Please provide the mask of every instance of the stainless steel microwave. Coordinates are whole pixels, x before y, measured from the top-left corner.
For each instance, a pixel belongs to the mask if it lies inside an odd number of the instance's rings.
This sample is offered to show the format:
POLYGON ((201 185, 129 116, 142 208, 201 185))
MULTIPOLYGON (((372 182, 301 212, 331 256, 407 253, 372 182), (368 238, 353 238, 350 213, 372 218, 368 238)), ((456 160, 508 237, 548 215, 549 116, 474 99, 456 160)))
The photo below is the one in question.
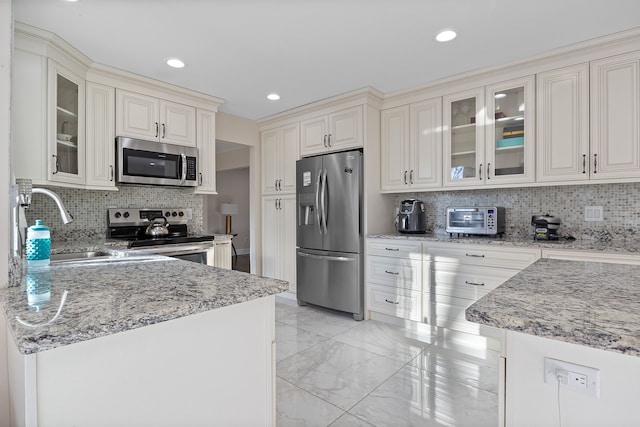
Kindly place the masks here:
POLYGON ((505 211, 504 207, 448 207, 446 213, 446 231, 451 234, 456 233, 460 234, 479 235, 495 235, 504 234, 505 230, 505 211))
POLYGON ((198 148, 158 142, 142 140, 125 137, 116 137, 116 155, 117 183, 192 187, 197 186, 198 166, 198 148))

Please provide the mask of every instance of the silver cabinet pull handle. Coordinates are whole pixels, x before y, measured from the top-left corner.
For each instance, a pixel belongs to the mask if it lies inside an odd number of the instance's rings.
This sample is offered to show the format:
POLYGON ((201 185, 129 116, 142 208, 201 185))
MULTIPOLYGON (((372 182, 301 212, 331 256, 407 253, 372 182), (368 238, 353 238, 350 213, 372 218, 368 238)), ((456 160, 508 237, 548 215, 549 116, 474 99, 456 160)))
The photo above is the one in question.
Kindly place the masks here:
POLYGON ((413 184, 414 182, 413 178, 414 172, 414 170, 411 170, 410 173, 410 184, 413 184))
POLYGON ((199 185, 202 185, 203 181, 203 177, 202 173, 199 173, 199 185))
POLYGON ((329 147, 333 146, 331 144, 331 136, 333 135, 329 134, 328 137, 328 145, 329 147))
POLYGON ((597 173, 597 154, 594 154, 594 170, 593 172, 594 174, 597 173))
POLYGON ((327 147, 327 135, 324 135, 324 140, 323 144, 326 149, 327 147))
POLYGON ((468 254, 469 253, 465 254, 468 257, 472 257, 483 258, 486 256, 484 255, 468 254))
POLYGON ((404 174, 404 184, 406 185, 408 184, 407 179, 407 172, 405 169, 404 174))
POLYGON ((385 250, 390 251, 399 251, 399 248, 389 248, 385 247, 385 250))
POLYGON ((162 138, 165 138, 166 136, 166 127, 164 123, 162 125, 162 138))
POLYGON ((476 286, 483 286, 486 284, 482 283, 471 282, 469 281, 465 281, 466 284, 476 286))
POLYGON ((59 166, 58 157, 56 154, 53 154, 52 156, 54 159, 54 172, 53 170, 52 174, 57 174, 59 170, 59 166))
POLYGON ((398 305, 399 303, 400 302, 391 301, 387 299, 385 299, 385 302, 392 304, 398 305))
POLYGON ((491 163, 488 163, 487 166, 487 179, 490 179, 490 171, 491 163))
POLYGON ((483 164, 480 164, 479 171, 479 180, 482 180, 482 172, 483 164))
POLYGON ((385 269, 385 273, 393 275, 398 275, 401 273, 397 272, 393 272, 386 270, 385 269))
POLYGON ((155 137, 158 138, 159 134, 159 123, 157 122, 155 122, 155 126, 156 130, 155 137))
POLYGON ((586 172, 586 154, 583 154, 582 156, 583 158, 582 163, 583 169, 582 173, 585 174, 586 172))
POLYGON ((113 165, 109 165, 110 171, 110 182, 113 182, 114 178, 114 169, 113 165))

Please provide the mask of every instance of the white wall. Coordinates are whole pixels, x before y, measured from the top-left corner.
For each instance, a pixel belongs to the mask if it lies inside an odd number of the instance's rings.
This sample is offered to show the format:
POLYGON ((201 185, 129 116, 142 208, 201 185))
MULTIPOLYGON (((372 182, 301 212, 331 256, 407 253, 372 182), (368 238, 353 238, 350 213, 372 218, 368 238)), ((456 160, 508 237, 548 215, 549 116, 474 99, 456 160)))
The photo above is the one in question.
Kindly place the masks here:
POLYGON ((249 147, 249 152, 250 174, 249 181, 250 213, 250 234, 251 272, 257 274, 261 274, 262 270, 261 259, 261 229, 260 225, 261 211, 261 202, 260 198, 261 194, 260 184, 261 174, 260 167, 261 163, 260 158, 260 139, 258 123, 256 121, 224 113, 217 113, 216 118, 216 139, 223 141, 236 143, 245 145, 249 147))
MULTIPOLYGON (((8 267, 10 220, 9 190, 10 186, 10 121, 10 83, 12 32, 11 0, 0 0, 0 195, 0 254, 0 289, 8 286, 8 267)), ((7 343, 6 328, 4 316, 0 314, 0 426, 9 426, 8 372, 7 367, 7 343)))
POLYGON ((207 233, 225 233, 226 220, 225 216, 219 213, 221 204, 226 203, 238 204, 238 215, 232 216, 232 232, 237 235, 233 241, 235 247, 238 254, 250 254, 250 197, 249 190, 250 178, 249 167, 245 168, 217 171, 217 196, 208 196, 207 208, 208 214, 206 223, 208 224, 207 233))

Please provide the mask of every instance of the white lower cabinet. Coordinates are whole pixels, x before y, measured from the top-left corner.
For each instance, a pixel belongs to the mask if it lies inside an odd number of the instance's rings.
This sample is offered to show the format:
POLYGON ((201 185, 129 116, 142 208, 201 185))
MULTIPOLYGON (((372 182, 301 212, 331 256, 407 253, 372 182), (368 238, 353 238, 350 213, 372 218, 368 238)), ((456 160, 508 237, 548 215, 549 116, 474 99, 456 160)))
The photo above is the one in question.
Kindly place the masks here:
POLYGON ((232 269, 232 244, 231 239, 221 239, 219 240, 214 240, 214 266, 219 268, 232 269))
POLYGON ((366 295, 368 310, 405 319, 420 321, 422 316, 422 288, 423 284, 422 263, 422 242, 397 240, 370 239, 367 243, 366 274, 366 295))
POLYGON ((500 330, 466 321, 465 310, 473 303, 540 258, 540 250, 508 247, 493 248, 482 245, 466 245, 433 243, 425 246, 425 260, 429 265, 429 275, 431 279, 431 287, 423 291, 423 321, 437 327, 495 339, 499 342, 501 334, 500 330))
POLYGON ((377 313, 429 324, 433 333, 446 339, 451 337, 485 341, 488 347, 498 350, 500 346, 501 332, 497 329, 468 322, 465 318, 465 310, 473 303, 540 258, 541 251, 537 249, 506 247, 491 247, 484 245, 433 242, 408 239, 388 239, 372 238, 367 240, 366 281, 367 309, 370 315, 377 313))
POLYGON ((262 276, 284 280, 289 282, 289 291, 296 292, 296 194, 278 196, 263 196, 262 204, 262 276))

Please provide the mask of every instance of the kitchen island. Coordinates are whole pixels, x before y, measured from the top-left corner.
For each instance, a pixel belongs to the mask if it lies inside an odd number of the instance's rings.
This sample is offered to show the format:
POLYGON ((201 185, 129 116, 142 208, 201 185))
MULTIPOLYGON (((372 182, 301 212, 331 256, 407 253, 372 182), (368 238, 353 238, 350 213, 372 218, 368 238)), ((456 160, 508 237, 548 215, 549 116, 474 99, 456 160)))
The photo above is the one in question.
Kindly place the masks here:
POLYGON ((545 259, 540 259, 480 299, 466 310, 466 320, 504 330, 503 355, 505 370, 501 381, 505 388, 506 403, 504 415, 508 426, 557 425, 560 406, 565 425, 596 426, 606 425, 627 426, 637 425, 637 397, 640 393, 640 343, 640 267, 636 265, 545 259), (545 382, 545 361, 548 358, 599 369, 599 385, 594 385, 595 378, 589 377, 585 389, 593 390, 597 396, 588 395, 574 389, 559 388, 557 381, 545 382))
POLYGON ((122 255, 87 261, 55 264, 40 271, 32 269, 22 271, 21 286, 0 290, 0 305, 8 323, 12 425, 111 425, 162 426, 191 425, 272 425, 274 416, 274 295, 289 288, 286 282, 154 255, 125 256, 127 251, 118 251, 122 255))

